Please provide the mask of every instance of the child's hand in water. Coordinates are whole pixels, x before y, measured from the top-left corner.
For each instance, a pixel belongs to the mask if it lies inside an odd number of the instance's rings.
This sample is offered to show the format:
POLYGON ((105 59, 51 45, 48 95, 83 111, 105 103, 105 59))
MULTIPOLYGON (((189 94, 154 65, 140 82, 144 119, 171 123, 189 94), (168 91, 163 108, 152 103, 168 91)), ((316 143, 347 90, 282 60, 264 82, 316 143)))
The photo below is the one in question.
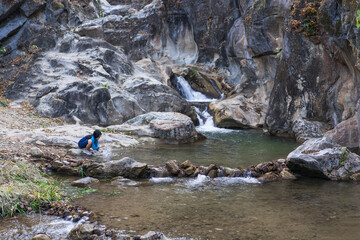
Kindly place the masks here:
POLYGON ((104 150, 99 150, 100 153, 104 152, 102 151, 104 150))
POLYGON ((106 146, 104 145, 99 146, 102 148, 103 148, 106 146))

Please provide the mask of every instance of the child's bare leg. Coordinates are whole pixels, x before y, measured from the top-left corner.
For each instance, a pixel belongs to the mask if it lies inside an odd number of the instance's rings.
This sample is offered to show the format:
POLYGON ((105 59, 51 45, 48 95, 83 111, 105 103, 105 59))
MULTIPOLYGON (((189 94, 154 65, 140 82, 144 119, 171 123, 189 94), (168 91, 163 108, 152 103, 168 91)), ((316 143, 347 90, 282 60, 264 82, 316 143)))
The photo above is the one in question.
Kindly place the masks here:
POLYGON ((88 140, 88 144, 87 144, 85 149, 88 151, 90 151, 90 149, 92 145, 92 140, 88 140))

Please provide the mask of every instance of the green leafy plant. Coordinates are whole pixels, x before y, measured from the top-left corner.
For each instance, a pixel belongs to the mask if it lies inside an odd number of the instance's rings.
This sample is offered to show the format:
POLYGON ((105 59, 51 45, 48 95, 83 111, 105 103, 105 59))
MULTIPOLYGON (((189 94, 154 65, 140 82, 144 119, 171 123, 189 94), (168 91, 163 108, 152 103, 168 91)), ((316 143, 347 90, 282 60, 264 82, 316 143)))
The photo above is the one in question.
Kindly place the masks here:
POLYGON ((6 52, 6 48, 4 47, 0 47, 0 52, 1 54, 5 54, 6 52))
POLYGON ((356 27, 359 28, 360 26, 360 10, 357 10, 356 24, 356 27))
POLYGON ((344 147, 342 149, 341 147, 342 154, 341 158, 344 160, 347 160, 349 158, 347 149, 348 148, 344 147))
POLYGON ((5 101, 1 101, 2 106, 4 107, 8 107, 8 105, 5 101))
POLYGON ((107 88, 108 87, 108 83, 104 83, 106 84, 102 85, 102 87, 107 88))
POLYGON ((197 78, 198 74, 197 70, 196 70, 194 66, 191 70, 190 75, 191 78, 197 78))
POLYGON ((31 48, 34 49, 38 49, 38 46, 36 45, 32 45, 31 48))

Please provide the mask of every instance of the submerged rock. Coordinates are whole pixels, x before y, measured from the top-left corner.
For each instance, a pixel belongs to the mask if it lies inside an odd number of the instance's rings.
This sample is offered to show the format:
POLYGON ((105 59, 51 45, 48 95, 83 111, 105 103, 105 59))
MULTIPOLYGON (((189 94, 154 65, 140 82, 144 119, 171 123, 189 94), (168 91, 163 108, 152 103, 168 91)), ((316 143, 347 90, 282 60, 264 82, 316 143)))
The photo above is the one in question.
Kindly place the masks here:
POLYGON ((288 160, 287 165, 291 171, 303 175, 315 177, 326 178, 333 180, 349 180, 351 176, 359 172, 360 170, 360 157, 347 149, 331 142, 331 141, 325 138, 313 139, 307 141, 288 155, 287 160, 288 160))
POLYGON ((86 177, 81 179, 80 179, 72 182, 71 185, 73 186, 82 187, 86 187, 90 185, 98 184, 99 182, 99 180, 95 178, 90 177, 86 177))

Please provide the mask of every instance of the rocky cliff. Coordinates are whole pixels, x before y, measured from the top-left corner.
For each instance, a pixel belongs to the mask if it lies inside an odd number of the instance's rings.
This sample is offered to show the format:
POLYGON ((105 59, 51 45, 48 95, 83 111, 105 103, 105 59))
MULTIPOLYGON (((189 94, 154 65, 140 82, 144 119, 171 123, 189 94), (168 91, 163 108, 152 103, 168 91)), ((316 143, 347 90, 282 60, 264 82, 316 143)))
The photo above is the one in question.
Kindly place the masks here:
POLYGON ((210 92, 201 81, 214 83, 230 98, 212 108, 218 125, 228 127, 263 127, 269 134, 294 137, 305 139, 310 136, 324 135, 325 131, 354 116, 356 104, 359 99, 359 37, 360 2, 352 0, 230 0, 218 1, 202 0, 198 1, 182 0, 113 0, 109 1, 99 0, 0 0, 0 73, 2 90, 6 97, 12 100, 27 100, 35 106, 39 114, 51 117, 61 117, 70 121, 80 120, 85 123, 118 124, 136 116, 151 111, 171 111, 184 113, 195 119, 193 110, 172 87, 170 79, 180 66, 186 69, 184 76, 206 94, 210 92))

